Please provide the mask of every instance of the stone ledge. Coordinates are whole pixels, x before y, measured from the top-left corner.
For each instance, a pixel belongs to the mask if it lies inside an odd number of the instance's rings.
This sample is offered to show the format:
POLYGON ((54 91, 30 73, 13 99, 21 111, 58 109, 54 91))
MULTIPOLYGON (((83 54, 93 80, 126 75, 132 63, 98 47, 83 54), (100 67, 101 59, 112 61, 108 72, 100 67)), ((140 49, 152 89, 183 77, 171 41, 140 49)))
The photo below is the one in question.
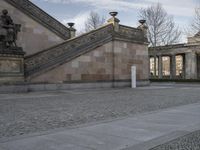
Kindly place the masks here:
POLYGON ((0 94, 15 93, 24 93, 28 92, 28 86, 24 85, 19 85, 21 84, 17 85, 1 85, 0 88, 0 94))
MULTIPOLYGON (((103 88, 112 88, 127 87, 131 87, 131 82, 129 81, 114 81, 116 82, 109 81, 105 82, 101 81, 103 82, 90 82, 80 83, 82 82, 76 83, 71 83, 49 84, 32 84, 28 85, 29 87, 29 91, 48 91, 63 90, 80 89, 86 89, 103 88)), ((137 81, 137 86, 145 86, 149 85, 149 81, 137 81)))
POLYGON ((8 56, 6 55, 10 56, 13 56, 14 55, 23 57, 25 54, 25 53, 21 47, 12 47, 14 48, 10 47, 12 48, 3 49, 3 51, 1 48, 0 53, 0 55, 3 56, 8 56))
MULTIPOLYGON (((64 90, 81 89, 85 89, 104 88, 112 88, 127 87, 131 87, 131 82, 129 81, 114 81, 116 82, 109 81, 105 82, 101 81, 103 82, 97 82, 79 83, 59 83, 55 84, 39 83, 29 83, 9 84, 1 84, 0 87, 0 93, 19 93, 30 92, 45 91, 49 91, 64 90)), ((149 85, 149 81, 147 80, 140 80, 142 81, 137 81, 137 86, 147 86, 149 85)))

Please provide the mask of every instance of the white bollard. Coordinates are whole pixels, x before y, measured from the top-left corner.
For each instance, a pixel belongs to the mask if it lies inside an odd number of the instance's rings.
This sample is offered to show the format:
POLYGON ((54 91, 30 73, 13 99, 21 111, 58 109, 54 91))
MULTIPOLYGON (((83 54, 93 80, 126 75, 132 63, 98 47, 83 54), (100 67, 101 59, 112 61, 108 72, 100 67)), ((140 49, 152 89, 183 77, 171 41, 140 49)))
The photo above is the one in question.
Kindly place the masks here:
POLYGON ((132 66, 131 69, 131 79, 132 85, 131 83, 132 88, 136 88, 136 66, 132 66))

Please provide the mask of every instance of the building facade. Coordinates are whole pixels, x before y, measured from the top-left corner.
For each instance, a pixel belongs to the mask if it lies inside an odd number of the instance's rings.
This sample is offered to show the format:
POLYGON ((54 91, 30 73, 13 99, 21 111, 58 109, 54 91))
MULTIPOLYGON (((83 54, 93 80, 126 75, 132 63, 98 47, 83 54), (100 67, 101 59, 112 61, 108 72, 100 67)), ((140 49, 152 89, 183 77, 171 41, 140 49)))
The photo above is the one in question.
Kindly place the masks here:
MULTIPOLYGON (((146 28, 143 23, 137 28, 130 27, 120 24, 120 20, 116 18, 117 13, 115 12, 110 13, 111 17, 105 25, 97 29, 79 36, 75 36, 75 30, 72 23, 67 27, 65 26, 28 0, 2 0, 0 3, 0 11, 6 8, 14 22, 22 26, 21 31, 18 36, 17 45, 23 48, 24 52, 26 53, 22 61, 24 67, 18 70, 23 70, 24 74, 24 78, 23 83, 27 83, 30 88, 35 86, 46 87, 47 84, 52 84, 61 86, 67 83, 66 87, 70 87, 74 84, 82 84, 83 88, 87 85, 98 85, 101 87, 103 82, 107 87, 120 86, 131 86, 131 66, 136 66, 137 72, 137 85, 149 85, 149 64, 148 43, 146 35, 146 28)), ((4 66, 6 57, 2 50, 1 54, 0 67, 0 77, 2 75, 0 82, 5 84, 10 82, 7 77, 2 78, 4 76, 12 74, 12 65, 17 66, 17 62, 11 60, 13 59, 6 60, 6 65, 9 71, 7 73, 4 66)), ((15 83, 13 79, 12 81, 13 85, 15 83)))

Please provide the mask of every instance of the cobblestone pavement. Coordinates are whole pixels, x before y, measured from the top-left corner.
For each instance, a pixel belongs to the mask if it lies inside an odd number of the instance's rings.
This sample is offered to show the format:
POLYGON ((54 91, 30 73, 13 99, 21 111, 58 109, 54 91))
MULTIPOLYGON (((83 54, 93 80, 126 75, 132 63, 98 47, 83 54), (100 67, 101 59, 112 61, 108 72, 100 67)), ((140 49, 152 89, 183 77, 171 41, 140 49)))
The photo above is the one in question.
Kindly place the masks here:
POLYGON ((196 131, 187 135, 176 139, 166 143, 167 144, 163 144, 149 150, 200 150, 200 131, 198 131, 200 130, 196 131))
POLYGON ((153 111, 156 110, 175 106, 193 103, 200 102, 200 87, 151 87, 143 87, 145 88, 131 89, 128 88, 124 89, 111 89, 77 90, 68 91, 50 92, 31 93, 25 94, 0 94, 0 139, 2 138, 31 133, 50 130, 53 129, 65 127, 70 127, 91 122, 123 117, 143 112, 153 111))

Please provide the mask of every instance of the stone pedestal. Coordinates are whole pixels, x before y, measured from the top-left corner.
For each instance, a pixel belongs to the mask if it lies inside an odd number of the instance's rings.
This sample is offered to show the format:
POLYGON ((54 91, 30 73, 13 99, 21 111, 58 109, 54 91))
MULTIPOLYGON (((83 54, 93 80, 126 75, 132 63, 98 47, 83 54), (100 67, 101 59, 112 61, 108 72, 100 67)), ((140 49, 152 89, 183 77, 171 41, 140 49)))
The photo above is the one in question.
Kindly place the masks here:
POLYGON ((5 49, 7 50, 1 50, 0 53, 0 82, 1 84, 8 83, 20 83, 24 82, 24 53, 21 48, 16 48, 11 50, 5 49))
POLYGON ((112 23, 114 27, 114 31, 118 32, 119 30, 119 24, 120 20, 117 18, 116 17, 118 13, 119 12, 110 12, 110 15, 113 17, 107 20, 109 21, 106 22, 111 23, 112 23))
POLYGON ((72 26, 74 26, 74 23, 70 22, 68 24, 70 32, 70 38, 74 38, 76 35, 76 29, 72 26))

